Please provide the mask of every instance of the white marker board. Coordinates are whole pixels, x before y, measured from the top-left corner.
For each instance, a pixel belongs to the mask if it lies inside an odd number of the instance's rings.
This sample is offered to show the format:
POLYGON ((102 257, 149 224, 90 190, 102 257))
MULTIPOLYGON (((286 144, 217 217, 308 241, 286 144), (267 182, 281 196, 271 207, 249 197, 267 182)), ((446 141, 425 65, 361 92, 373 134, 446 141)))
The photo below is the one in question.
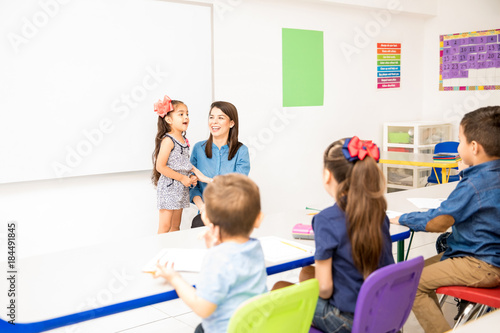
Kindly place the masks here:
POLYGON ((0 183, 56 178, 151 169, 157 117, 153 112, 153 104, 166 94, 187 104, 191 115, 188 137, 192 143, 206 138, 208 111, 212 98, 212 7, 203 5, 155 0, 74 0, 30 1, 3 1, 0 5, 0 59, 0 183))

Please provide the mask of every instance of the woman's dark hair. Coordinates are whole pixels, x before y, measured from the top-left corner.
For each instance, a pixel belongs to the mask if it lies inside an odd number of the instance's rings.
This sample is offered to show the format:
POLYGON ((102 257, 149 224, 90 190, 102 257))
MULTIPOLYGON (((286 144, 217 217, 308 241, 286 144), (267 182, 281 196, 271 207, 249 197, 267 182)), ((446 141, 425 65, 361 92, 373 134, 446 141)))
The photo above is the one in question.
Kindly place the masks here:
MULTIPOLYGON (((231 160, 236 154, 238 150, 242 145, 242 143, 238 141, 238 127, 239 129, 238 120, 238 113, 236 107, 231 103, 223 101, 217 101, 212 103, 210 108, 209 115, 210 117, 210 113, 214 107, 218 108, 225 114, 234 122, 234 126, 229 130, 228 137, 229 152, 228 156, 228 160, 231 160)), ((205 144, 205 153, 208 158, 212 158, 212 149, 213 137, 211 132, 209 138, 205 144)))
MULTIPOLYGON (((152 182, 156 187, 161 174, 161 173, 157 171, 156 166, 157 157, 159 153, 161 145, 161 142, 164 136, 171 131, 171 126, 166 122, 164 118, 158 116, 157 125, 157 133, 155 139, 155 147, 154 151, 152 155, 153 168, 151 178, 152 182)), ((170 112, 174 111, 176 106, 181 104, 186 105, 182 101, 172 100, 171 102, 174 109, 170 112)), ((168 112, 167 114, 166 116, 168 116, 168 112)))
POLYGON ((343 156, 342 148, 346 139, 341 139, 331 144, 324 153, 324 168, 330 171, 337 182, 336 201, 338 205, 346 214, 346 219, 348 234, 351 244, 352 256, 356 267, 365 278, 378 268, 383 247, 383 237, 381 228, 386 216, 387 203, 384 196, 385 188, 385 179, 375 160, 368 155, 362 160, 350 162, 343 156))

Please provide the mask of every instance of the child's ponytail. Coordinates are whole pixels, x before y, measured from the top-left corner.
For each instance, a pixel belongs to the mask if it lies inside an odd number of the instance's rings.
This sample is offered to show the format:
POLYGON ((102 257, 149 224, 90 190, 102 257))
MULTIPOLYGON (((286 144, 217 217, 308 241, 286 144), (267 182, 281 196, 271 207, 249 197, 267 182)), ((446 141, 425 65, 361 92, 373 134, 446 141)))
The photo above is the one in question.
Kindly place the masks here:
POLYGON ((356 137, 339 140, 330 145, 324 153, 324 167, 330 171, 337 182, 336 202, 339 207, 345 211, 347 219, 347 229, 352 248, 352 255, 355 265, 365 278, 378 267, 382 250, 383 241, 382 237, 381 226, 384 220, 387 204, 384 197, 385 181, 383 175, 376 162, 379 157, 378 148, 370 142, 362 142, 356 137))
POLYGON ((383 246, 383 242, 381 228, 386 215, 387 204, 384 195, 385 181, 381 171, 372 157, 368 157, 363 160, 359 160, 354 164, 350 178, 350 184, 347 198, 346 215, 349 222, 348 229, 348 233, 352 246, 352 253, 355 265, 365 278, 378 267, 383 246))

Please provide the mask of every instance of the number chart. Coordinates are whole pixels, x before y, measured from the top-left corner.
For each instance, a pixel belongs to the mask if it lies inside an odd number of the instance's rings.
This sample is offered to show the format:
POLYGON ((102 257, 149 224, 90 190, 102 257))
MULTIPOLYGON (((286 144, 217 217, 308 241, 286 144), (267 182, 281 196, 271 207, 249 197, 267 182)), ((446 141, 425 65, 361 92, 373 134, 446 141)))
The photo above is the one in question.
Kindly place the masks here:
POLYGON ((440 36, 440 56, 439 91, 484 90, 500 90, 500 29, 489 30, 443 35, 440 36))

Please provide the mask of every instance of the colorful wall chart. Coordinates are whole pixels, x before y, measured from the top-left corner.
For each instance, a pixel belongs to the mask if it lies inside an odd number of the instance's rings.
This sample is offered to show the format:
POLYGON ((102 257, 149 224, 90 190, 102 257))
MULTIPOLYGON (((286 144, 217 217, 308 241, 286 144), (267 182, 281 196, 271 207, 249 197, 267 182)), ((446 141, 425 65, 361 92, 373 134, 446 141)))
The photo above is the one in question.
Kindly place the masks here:
POLYGON ((500 29, 489 30, 443 35, 440 36, 440 58, 439 81, 439 91, 446 91, 469 90, 500 90, 500 29))
POLYGON ((282 54, 283 96, 283 107, 309 106, 322 106, 324 101, 324 60, 323 31, 292 29, 282 28, 282 54))
POLYGON ((400 88, 401 72, 401 43, 377 43, 377 89, 400 88))

